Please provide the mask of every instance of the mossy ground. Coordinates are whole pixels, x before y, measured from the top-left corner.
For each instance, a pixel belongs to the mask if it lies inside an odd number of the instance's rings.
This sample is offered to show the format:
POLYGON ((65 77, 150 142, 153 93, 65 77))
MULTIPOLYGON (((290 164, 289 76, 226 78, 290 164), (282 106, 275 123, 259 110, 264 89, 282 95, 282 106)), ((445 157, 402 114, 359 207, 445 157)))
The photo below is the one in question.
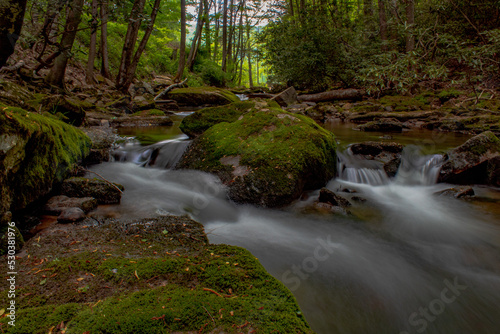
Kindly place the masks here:
POLYGON ((230 188, 230 195, 233 200, 267 206, 282 206, 299 196, 304 189, 320 187, 335 175, 336 161, 336 146, 334 134, 320 127, 311 119, 305 116, 293 114, 268 106, 249 112, 232 123, 223 122, 213 126, 197 139, 185 154, 178 167, 196 169, 216 173, 230 188), (238 162, 232 166, 225 164, 221 159, 234 157, 238 162), (235 174, 238 169, 244 169, 245 176, 235 174))
MULTIPOLYGON (((10 333, 47 333, 59 325, 69 333, 161 333, 179 331, 195 331, 201 333, 248 333, 307 333, 311 332, 290 292, 279 282, 268 274, 255 258, 247 251, 238 247, 208 244, 202 225, 185 217, 163 217, 125 223, 108 220, 99 222, 99 226, 87 226, 88 221, 77 226, 56 225, 28 242, 17 261, 21 273, 18 278, 16 327, 6 327, 7 318, 0 319, 3 329, 10 333)), ((7 292, 1 292, 0 297, 1 306, 7 302, 7 292)))
MULTIPOLYGON (((90 139, 81 131, 56 119, 27 111, 20 108, 12 107, 0 104, 0 133, 17 137, 17 145, 25 145, 19 148, 24 156, 8 157, 2 159, 18 159, 18 170, 14 174, 1 181, 7 183, 13 193, 14 204, 11 209, 22 208, 50 190, 54 182, 61 181, 79 160, 83 159, 90 151, 91 143, 90 139)), ((3 165, 10 162, 2 160, 3 165)))

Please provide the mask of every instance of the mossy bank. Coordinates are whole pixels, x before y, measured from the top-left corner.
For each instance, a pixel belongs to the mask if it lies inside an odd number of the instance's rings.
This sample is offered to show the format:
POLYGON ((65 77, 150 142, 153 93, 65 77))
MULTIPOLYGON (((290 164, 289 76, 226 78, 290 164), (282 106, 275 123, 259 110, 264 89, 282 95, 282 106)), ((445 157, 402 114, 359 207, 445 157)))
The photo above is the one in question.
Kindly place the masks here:
MULTIPOLYGON (((312 333, 293 296, 282 284, 267 273, 255 257, 242 248, 224 245, 212 245, 208 243, 202 225, 186 217, 166 217, 129 222, 103 220, 95 227, 95 221, 85 221, 78 225, 55 225, 27 242, 18 259, 19 272, 24 273, 18 276, 16 327, 6 327, 7 318, 0 319, 3 329, 10 333, 45 333, 63 330, 67 333, 159 333, 195 331, 201 333, 312 333)), ((9 298, 6 291, 0 294, 1 305, 5 305, 9 298)))
POLYGON ((23 109, 0 104, 0 213, 5 211, 21 209, 31 202, 48 193, 55 182, 62 181, 71 169, 89 153, 91 145, 90 139, 80 130, 51 117, 47 117, 37 113, 29 112, 23 109))
POLYGON ((254 110, 241 115, 238 119, 230 123, 222 122, 211 127, 194 141, 185 153, 177 167, 200 170, 217 174, 229 188, 229 195, 232 200, 241 203, 249 203, 267 207, 277 207, 286 205, 298 197, 304 190, 319 188, 335 175, 336 161, 336 144, 334 135, 316 124, 313 120, 305 116, 292 114, 277 108, 272 104, 264 103, 254 110))

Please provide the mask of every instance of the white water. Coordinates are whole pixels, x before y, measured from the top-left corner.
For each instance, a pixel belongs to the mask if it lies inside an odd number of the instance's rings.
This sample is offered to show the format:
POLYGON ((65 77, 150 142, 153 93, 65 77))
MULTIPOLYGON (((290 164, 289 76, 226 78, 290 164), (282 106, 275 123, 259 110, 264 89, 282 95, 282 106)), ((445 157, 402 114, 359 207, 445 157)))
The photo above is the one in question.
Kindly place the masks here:
POLYGON ((269 210, 246 206, 237 206, 226 200, 225 189, 215 177, 200 172, 164 170, 145 168, 129 163, 108 163, 97 166, 93 169, 105 177, 126 186, 121 205, 115 208, 115 213, 131 219, 169 213, 176 214, 188 213, 204 224, 211 242, 239 245, 251 251, 272 275, 283 281, 295 295, 307 319, 317 333, 454 333, 497 333, 500 325, 500 264, 498 218, 479 212, 469 203, 452 198, 440 197, 433 194, 445 186, 434 184, 439 162, 437 157, 420 157, 416 153, 407 151, 403 156, 401 169, 393 181, 386 177, 379 181, 367 171, 363 174, 358 167, 343 176, 344 180, 332 180, 328 185, 329 189, 348 188, 358 191, 354 195, 366 198, 368 202, 354 206, 353 212, 361 212, 360 217, 307 215, 296 213, 294 209, 306 205, 317 193, 312 193, 309 200, 296 203, 288 210, 269 210), (456 279, 459 287, 456 295, 447 290, 443 292, 456 279), (430 307, 437 313, 427 313, 430 307))

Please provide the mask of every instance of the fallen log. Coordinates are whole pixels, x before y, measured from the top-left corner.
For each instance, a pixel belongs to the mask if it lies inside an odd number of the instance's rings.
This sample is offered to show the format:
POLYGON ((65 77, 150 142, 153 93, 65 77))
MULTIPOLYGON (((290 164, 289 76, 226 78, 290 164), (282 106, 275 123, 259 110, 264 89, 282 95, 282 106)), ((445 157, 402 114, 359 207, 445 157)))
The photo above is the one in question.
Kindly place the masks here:
POLYGON ((185 84, 188 80, 188 78, 185 79, 185 80, 179 83, 173 84, 169 86, 163 91, 157 95, 154 99, 154 101, 156 101, 161 97, 166 94, 171 90, 174 88, 180 87, 181 86, 185 84))
POLYGON ((322 102, 336 100, 352 100, 361 99, 365 95, 365 91, 356 89, 345 89, 341 90, 328 91, 324 92, 315 94, 307 94, 298 96, 298 100, 301 102, 322 102))

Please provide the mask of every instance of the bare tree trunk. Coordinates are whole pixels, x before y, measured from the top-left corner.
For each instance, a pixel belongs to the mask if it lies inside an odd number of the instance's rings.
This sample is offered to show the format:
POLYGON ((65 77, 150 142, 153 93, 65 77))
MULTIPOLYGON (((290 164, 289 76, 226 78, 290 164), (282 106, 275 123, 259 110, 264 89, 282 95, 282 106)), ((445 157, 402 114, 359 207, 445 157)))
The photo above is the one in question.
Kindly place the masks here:
POLYGON ((27 0, 2 0, 0 3, 0 68, 4 66, 10 56, 14 51, 15 45, 21 32, 27 0))
POLYGON ((227 71, 227 4, 228 6, 227 1, 229 0, 224 0, 223 11, 223 26, 222 49, 223 47, 222 54, 222 71, 225 72, 227 71))
POLYGON ((48 82, 54 85, 63 86, 65 72, 68 60, 70 57, 73 44, 77 31, 78 26, 81 20, 81 16, 83 7, 83 0, 73 0, 69 9, 65 27, 60 44, 61 52, 55 60, 52 68, 47 77, 48 82))
POLYGON ((142 39, 136 51, 133 59, 130 65, 127 69, 127 71, 123 86, 124 89, 128 89, 133 80, 140 58, 146 46, 150 36, 153 30, 155 22, 159 8, 161 0, 155 0, 151 14, 148 26, 142 39))
POLYGON ((193 38, 187 62, 187 66, 190 71, 192 71, 193 66, 197 51, 198 39, 201 39, 201 34, 203 26, 204 0, 200 0, 198 12, 198 15, 196 29, 195 34, 193 38))
POLYGON ((234 0, 230 0, 230 5, 229 10, 230 14, 229 31, 227 43, 228 43, 227 50, 227 61, 231 61, 232 60, 233 48, 233 42, 234 22, 233 18, 234 12, 234 0))
POLYGON ((300 102, 308 101, 306 102, 320 102, 336 100, 341 100, 360 99, 365 93, 365 91, 356 89, 347 89, 341 90, 328 91, 316 94, 301 95, 297 97, 300 102))
POLYGON ((210 57, 211 54, 211 42, 210 21, 210 9, 211 3, 209 4, 207 0, 204 0, 204 5, 205 9, 204 13, 205 29, 205 43, 207 52, 210 57))
POLYGON ((100 7, 101 25, 101 56, 102 58, 101 73, 104 77, 110 79, 111 75, 109 68, 109 60, 108 49, 107 36, 108 8, 108 0, 102 0, 100 7))
POLYGON ((379 10, 379 18, 380 36, 382 43, 382 51, 387 51, 387 21, 385 9, 385 0, 378 0, 379 10))
POLYGON ((218 7, 217 4, 217 0, 215 3, 215 8, 214 13, 216 18, 215 29, 214 44, 214 48, 213 59, 215 63, 217 60, 217 56, 219 41, 219 33, 220 19, 217 14, 218 7))
POLYGON ((186 36, 186 2, 185 0, 181 0, 181 35, 180 48, 179 61, 177 73, 174 79, 174 83, 178 83, 182 77, 184 71, 185 63, 186 36))
POLYGON ((91 31, 89 51, 87 67, 86 72, 86 81, 89 85, 94 83, 94 78, 93 74, 94 70, 94 63, 96 55, 97 30, 98 26, 98 21, 97 17, 98 13, 98 4, 97 0, 92 0, 91 7, 91 13, 92 17, 91 26, 91 31))
POLYGON ((408 30, 406 33, 406 52, 410 52, 414 50, 415 44, 415 39, 413 34, 414 26, 415 21, 414 20, 415 11, 414 0, 406 0, 406 18, 407 22, 408 30))
POLYGON ((252 69, 251 54, 251 50, 250 29, 251 29, 249 20, 248 13, 246 13, 246 25, 247 45, 247 56, 248 60, 249 78, 249 85, 251 89, 253 86, 252 69))
POLYGON ((127 73, 127 69, 130 65, 138 34, 140 27, 142 21, 141 16, 143 12, 145 4, 145 0, 135 0, 135 1, 130 14, 128 27, 123 46, 120 66, 116 80, 116 84, 117 88, 123 89, 127 73))
POLYGON ((390 1, 389 5, 392 18, 391 37, 392 40, 396 43, 397 43, 398 37, 398 23, 399 19, 398 8, 398 0, 390 0, 390 1))

